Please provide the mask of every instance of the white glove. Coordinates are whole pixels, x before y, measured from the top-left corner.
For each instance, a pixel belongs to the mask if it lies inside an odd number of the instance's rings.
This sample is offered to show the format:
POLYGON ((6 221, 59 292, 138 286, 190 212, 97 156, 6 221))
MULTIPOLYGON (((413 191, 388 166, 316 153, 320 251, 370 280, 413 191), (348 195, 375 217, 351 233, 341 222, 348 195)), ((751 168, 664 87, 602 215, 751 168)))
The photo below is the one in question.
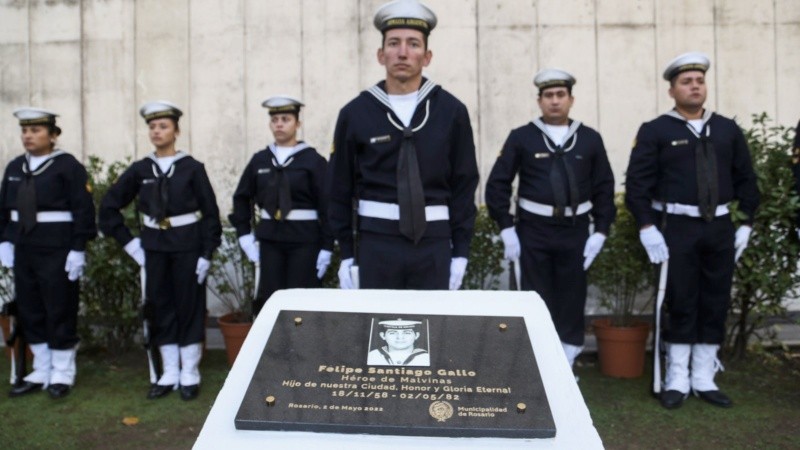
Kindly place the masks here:
POLYGON ((0 265, 6 268, 14 268, 14 245, 7 241, 0 243, 0 265))
POLYGON ((69 281, 77 281, 83 274, 83 270, 86 263, 85 260, 85 252, 71 250, 66 257, 65 270, 67 272, 69 281))
POLYGON ((652 264, 660 264, 667 260, 669 257, 668 249, 663 236, 657 228, 652 225, 644 229, 640 230, 640 240, 646 251, 652 264))
POLYGON ((748 245, 749 238, 752 231, 751 227, 747 225, 741 225, 737 230, 735 234, 735 239, 734 243, 735 251, 735 262, 738 260, 748 245))
POLYGON ((520 257, 521 247, 519 239, 514 227, 509 227, 501 231, 500 235, 504 245, 504 258, 507 260, 516 260, 520 257))
POLYGON ((124 249, 128 255, 135 260, 139 266, 144 266, 145 262, 145 253, 141 246, 141 241, 138 237, 132 239, 129 243, 124 246, 124 249))
POLYGON ((260 259, 259 251, 257 243, 254 235, 252 234, 241 235, 238 239, 241 248, 245 253, 247 257, 250 261, 254 263, 258 263, 260 259))
MULTIPOLYGON (((796 230, 799 240, 800 238, 800 228, 797 228, 796 230)), ((1 243, 0 245, 2 245, 1 243)))
POLYGON ((449 290, 458 290, 461 286, 468 262, 467 258, 461 257, 455 257, 451 259, 449 286, 449 290))
POLYGON ((207 276, 211 264, 210 261, 202 257, 200 257, 197 262, 196 269, 197 280, 198 284, 202 284, 207 276))
POLYGON ((353 258, 348 258, 341 261, 340 267, 338 271, 338 275, 341 289, 354 289, 353 282, 351 278, 350 268, 352 267, 354 260, 353 258))
POLYGON ((606 239, 605 233, 595 232, 587 239, 584 250, 583 255, 585 258, 583 266, 584 270, 588 270, 588 269, 596 257, 601 251, 606 239))
POLYGON ((318 255, 316 266, 317 270, 317 278, 322 279, 329 265, 330 265, 332 252, 322 249, 318 255))

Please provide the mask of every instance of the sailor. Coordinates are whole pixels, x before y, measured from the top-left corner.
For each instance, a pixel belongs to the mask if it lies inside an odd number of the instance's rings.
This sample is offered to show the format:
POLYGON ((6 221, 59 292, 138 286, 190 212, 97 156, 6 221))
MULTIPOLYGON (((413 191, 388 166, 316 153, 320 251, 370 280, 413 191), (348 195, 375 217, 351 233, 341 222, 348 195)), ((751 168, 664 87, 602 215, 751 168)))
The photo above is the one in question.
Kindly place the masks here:
POLYGON ((330 225, 341 249, 343 259, 339 272, 341 287, 400 289, 458 289, 463 281, 476 213, 473 197, 479 180, 471 124, 465 105, 421 73, 431 61, 432 53, 428 46, 428 35, 437 23, 436 16, 428 7, 414 0, 398 0, 382 5, 375 14, 374 25, 382 34, 382 44, 377 53, 378 62, 385 68, 385 79, 365 91, 341 109, 336 125, 328 181, 330 225), (355 264, 360 268, 359 281, 351 278, 351 268, 355 264))
POLYGON ((196 398, 199 393, 200 376, 199 369, 205 330, 206 298, 205 282, 213 252, 220 245, 221 227, 215 196, 204 166, 184 151, 176 151, 175 143, 180 131, 178 122, 183 112, 176 106, 166 100, 145 103, 139 111, 149 127, 149 138, 156 150, 130 166, 109 189, 100 206, 99 225, 104 234, 115 238, 138 264, 144 267, 146 276, 146 295, 152 311, 151 341, 159 348, 163 365, 162 377, 150 387, 147 397, 151 399, 160 398, 179 387, 181 398, 187 401, 196 398), (142 220, 138 238, 126 225, 121 211, 137 197, 137 216, 142 220))
POLYGON ((691 390, 700 398, 716 406, 729 407, 733 403, 714 383, 715 372, 720 368, 717 352, 725 334, 725 320, 730 303, 733 272, 735 263, 747 246, 754 214, 759 203, 759 195, 747 143, 739 126, 734 121, 704 108, 707 91, 705 74, 711 63, 703 53, 692 52, 678 56, 667 65, 662 77, 669 82, 669 95, 674 101, 674 108, 640 127, 630 157, 626 181, 626 203, 640 227, 640 239, 652 263, 659 264, 669 260, 665 300, 669 317, 668 328, 664 334, 667 350, 665 385, 659 397, 664 408, 678 408, 691 390), (729 212, 729 203, 738 200, 738 208, 745 218, 744 224, 735 231, 729 212))
POLYGON ((430 366, 430 359, 428 351, 415 345, 421 335, 419 329, 422 322, 401 319, 395 320, 386 320, 378 322, 381 329, 379 336, 387 344, 369 351, 367 365, 416 366, 430 366))
POLYGON ((266 148, 255 153, 243 172, 233 198, 233 212, 228 219, 236 229, 241 248, 250 260, 259 264, 260 276, 258 295, 253 308, 254 315, 258 314, 267 299, 278 289, 320 287, 320 282, 330 263, 334 241, 327 227, 326 197, 322 191, 328 162, 312 147, 297 137, 301 124, 299 118, 302 102, 290 96, 275 96, 264 101, 261 105, 269 110, 270 126, 275 141, 266 148), (253 205, 258 207, 258 222, 252 234, 253 205))
POLYGON ((485 197, 490 216, 498 223, 504 245, 504 258, 519 262, 521 270, 521 289, 538 291, 548 307, 570 367, 581 351, 584 341, 584 309, 587 292, 586 271, 602 248, 616 214, 614 203, 614 179, 601 136, 593 129, 568 116, 574 101, 572 90, 576 78, 561 69, 543 69, 535 75, 534 83, 538 90, 538 104, 542 115, 523 126, 511 131, 493 167, 487 182, 485 197), (518 201, 515 218, 510 212, 513 180, 519 175, 518 201))
POLYGON ((4 267, 13 268, 18 309, 18 318, 22 335, 29 344, 33 357, 33 371, 11 389, 9 397, 15 397, 46 388, 53 399, 68 395, 75 381, 76 372, 77 318, 79 303, 79 280, 84 268, 87 241, 96 237, 95 210, 85 168, 75 157, 56 147, 61 130, 56 124, 56 113, 36 108, 21 108, 14 111, 22 130, 22 143, 27 153, 12 160, 6 168, 0 191, 0 260, 4 267))

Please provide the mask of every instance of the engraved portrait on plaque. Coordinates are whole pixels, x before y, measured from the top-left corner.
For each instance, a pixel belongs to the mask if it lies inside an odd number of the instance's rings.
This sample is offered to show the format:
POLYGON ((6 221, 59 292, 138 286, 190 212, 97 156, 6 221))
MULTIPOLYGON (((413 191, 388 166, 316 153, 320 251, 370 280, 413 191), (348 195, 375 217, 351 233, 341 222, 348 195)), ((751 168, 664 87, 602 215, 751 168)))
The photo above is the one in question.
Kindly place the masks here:
POLYGON ((385 320, 373 318, 371 322, 369 352, 367 356, 367 365, 374 366, 418 366, 426 367, 430 366, 429 320, 425 319, 421 321, 398 318, 391 320, 385 320))

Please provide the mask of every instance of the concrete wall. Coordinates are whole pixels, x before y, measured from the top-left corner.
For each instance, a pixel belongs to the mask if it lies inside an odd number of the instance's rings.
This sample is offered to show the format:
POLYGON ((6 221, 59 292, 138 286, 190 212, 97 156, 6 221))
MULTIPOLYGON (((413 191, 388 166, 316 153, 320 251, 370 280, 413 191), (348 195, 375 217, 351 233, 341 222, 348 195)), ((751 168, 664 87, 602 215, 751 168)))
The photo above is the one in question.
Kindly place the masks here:
MULTIPOLYGON (((52 109, 61 114, 62 147, 83 158, 92 153, 113 161, 128 156, 139 158, 150 151, 144 124, 136 113, 143 101, 169 98, 185 110, 179 145, 207 164, 223 213, 230 208, 230 195, 248 156, 271 141, 262 99, 282 92, 305 99, 303 137, 327 156, 338 109, 360 91, 383 77, 375 56, 381 38, 372 25, 372 13, 385 0, 0 0, 0 164, 22 152, 17 123, 10 113, 15 107, 30 104, 52 109)), ((435 56, 426 74, 459 97, 468 107, 473 122, 482 176, 486 176, 509 130, 537 115, 532 76, 538 69, 553 65, 573 72, 577 78, 573 116, 603 133, 618 183, 622 180, 632 140, 639 125, 672 106, 660 74, 667 60, 686 50, 701 50, 711 55, 709 107, 748 125, 751 113, 765 111, 784 125, 794 125, 800 117, 800 1, 789 0, 427 0, 440 19, 429 44, 435 56)))

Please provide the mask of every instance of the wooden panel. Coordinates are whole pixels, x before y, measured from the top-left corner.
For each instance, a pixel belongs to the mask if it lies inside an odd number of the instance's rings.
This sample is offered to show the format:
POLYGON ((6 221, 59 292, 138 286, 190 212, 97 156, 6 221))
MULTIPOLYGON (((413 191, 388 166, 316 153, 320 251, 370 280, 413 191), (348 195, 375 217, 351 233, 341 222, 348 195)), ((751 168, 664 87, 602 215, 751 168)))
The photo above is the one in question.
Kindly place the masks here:
POLYGON ((191 153, 205 165, 213 184, 222 216, 228 215, 231 204, 231 196, 238 180, 241 158, 222 156, 241 154, 245 139, 246 110, 244 80, 244 5, 242 0, 193 0, 190 4, 190 71, 191 85, 190 96, 191 102, 190 113, 192 125, 191 153))
MULTIPOLYGON (((136 91, 132 111, 136 116, 136 157, 140 158, 153 150, 147 135, 147 127, 138 115, 138 107, 147 101, 160 100, 168 100, 180 106, 184 112, 189 112, 190 104, 189 87, 190 83, 189 60, 189 0, 165 2, 161 0, 137 0, 135 4, 136 8, 135 39, 135 75, 136 91)), ((190 114, 181 120, 181 134, 177 143, 179 148, 191 149, 192 118, 190 114)))
POLYGON ((40 0, 30 0, 30 74, 31 104, 52 110, 60 114, 58 121, 63 133, 59 139, 58 146, 81 159, 83 155, 82 126, 83 126, 81 101, 82 95, 81 57, 81 17, 80 4, 77 0, 56 2, 40 0))
POLYGON ((134 44, 134 4, 126 0, 109 0, 102 2, 84 2, 83 15, 83 59, 84 149, 87 155, 97 155, 109 162, 123 159, 135 153, 137 119, 135 99, 134 68, 135 59, 134 44))

